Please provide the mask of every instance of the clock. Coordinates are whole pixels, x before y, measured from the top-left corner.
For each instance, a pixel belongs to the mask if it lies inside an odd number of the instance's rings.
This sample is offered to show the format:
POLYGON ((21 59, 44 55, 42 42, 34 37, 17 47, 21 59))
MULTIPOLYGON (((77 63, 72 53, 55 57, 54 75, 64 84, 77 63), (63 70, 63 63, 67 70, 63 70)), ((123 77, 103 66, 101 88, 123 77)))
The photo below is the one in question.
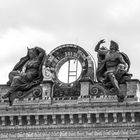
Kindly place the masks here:
POLYGON ((78 97, 80 89, 79 80, 80 80, 85 76, 87 75, 89 66, 89 55, 84 49, 77 45, 73 44, 65 44, 60 46, 59 46, 53 50, 49 53, 45 62, 45 67, 49 67, 52 72, 54 76, 54 96, 56 97, 73 96, 73 94, 77 95, 78 97), (76 63, 72 66, 76 68, 71 69, 71 63, 76 63), (60 73, 61 71, 61 75, 60 73))

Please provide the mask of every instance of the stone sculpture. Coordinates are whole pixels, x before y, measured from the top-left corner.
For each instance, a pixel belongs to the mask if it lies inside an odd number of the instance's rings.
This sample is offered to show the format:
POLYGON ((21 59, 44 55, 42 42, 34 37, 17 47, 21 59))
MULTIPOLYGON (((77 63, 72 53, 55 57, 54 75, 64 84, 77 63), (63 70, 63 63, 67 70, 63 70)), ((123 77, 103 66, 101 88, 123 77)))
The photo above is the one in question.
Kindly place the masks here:
POLYGON ((98 67, 96 73, 97 79, 99 83, 103 83, 102 84, 105 88, 110 90, 115 89, 114 91, 118 91, 116 93, 118 97, 118 101, 121 102, 123 101, 125 96, 121 93, 120 89, 119 84, 124 83, 125 83, 125 81, 130 79, 132 75, 128 73, 130 66, 130 62, 128 56, 124 53, 119 51, 119 46, 116 42, 112 41, 110 43, 110 49, 108 49, 105 47, 104 46, 100 47, 101 44, 105 42, 104 40, 100 40, 96 46, 95 49, 96 53, 97 51, 98 57, 98 67))
MULTIPOLYGON (((13 69, 9 74, 9 81, 6 83, 10 86, 10 90, 2 97, 5 98, 9 97, 9 101, 10 105, 11 105, 13 101, 18 95, 19 94, 23 94, 22 90, 23 91, 27 91, 31 89, 31 88, 36 86, 40 84, 43 79, 42 70, 43 60, 44 62, 45 51, 41 48, 37 47, 33 47, 35 48, 28 49, 27 55, 25 57, 21 58, 19 62, 17 63, 13 69)), ((21 96, 24 97, 24 95, 21 96)))

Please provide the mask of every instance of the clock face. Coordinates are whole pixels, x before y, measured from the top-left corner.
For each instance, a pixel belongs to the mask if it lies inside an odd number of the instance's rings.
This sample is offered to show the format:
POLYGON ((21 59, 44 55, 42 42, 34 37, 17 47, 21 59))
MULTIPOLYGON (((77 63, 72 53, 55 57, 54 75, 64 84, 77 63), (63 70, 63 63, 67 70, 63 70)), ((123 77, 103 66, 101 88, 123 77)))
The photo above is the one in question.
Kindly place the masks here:
POLYGON ((56 86, 57 90, 60 88, 60 89, 75 88, 76 85, 78 85, 80 79, 85 75, 87 70, 88 70, 88 59, 87 61, 88 54, 84 49, 76 45, 72 44, 65 44, 56 48, 51 52, 48 55, 47 59, 45 63, 46 67, 48 67, 51 69, 53 69, 54 79, 55 84, 54 91, 56 86))
POLYGON ((66 61, 60 68, 58 72, 57 76, 60 81, 61 82, 67 84, 71 84, 80 78, 82 70, 82 68, 81 64, 78 59, 70 59, 66 61))

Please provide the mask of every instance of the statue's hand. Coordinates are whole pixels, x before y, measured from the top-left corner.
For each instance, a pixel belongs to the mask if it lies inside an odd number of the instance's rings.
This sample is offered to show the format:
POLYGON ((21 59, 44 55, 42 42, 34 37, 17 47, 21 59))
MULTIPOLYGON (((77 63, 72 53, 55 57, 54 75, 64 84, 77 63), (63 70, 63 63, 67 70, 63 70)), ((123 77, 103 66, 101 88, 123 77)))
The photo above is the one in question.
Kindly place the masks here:
POLYGON ((105 43, 105 40, 103 38, 102 41, 101 39, 95 47, 95 50, 97 53, 100 48, 100 44, 105 43))
POLYGON ((123 64, 119 64, 116 71, 118 72, 116 73, 120 72, 124 72, 123 73, 127 71, 125 65, 123 64))
POLYGON ((99 41, 100 44, 105 43, 105 39, 103 39, 99 41))
POLYGON ((11 84, 10 80, 9 82, 8 80, 7 85, 10 86, 11 84))

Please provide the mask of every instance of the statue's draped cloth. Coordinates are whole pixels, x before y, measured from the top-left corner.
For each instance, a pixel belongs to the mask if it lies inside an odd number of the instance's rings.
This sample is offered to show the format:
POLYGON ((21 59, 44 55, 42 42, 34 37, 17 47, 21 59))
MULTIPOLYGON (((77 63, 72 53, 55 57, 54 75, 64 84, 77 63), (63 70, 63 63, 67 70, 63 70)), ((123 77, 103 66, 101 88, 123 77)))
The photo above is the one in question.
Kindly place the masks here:
POLYGON ((24 57, 20 59, 20 60, 15 66, 12 71, 9 75, 9 79, 10 79, 8 83, 10 85, 10 89, 9 92, 10 92, 9 96, 9 100, 12 101, 17 97, 18 91, 27 91, 31 89, 31 88, 40 84, 43 79, 42 70, 43 60, 44 62, 45 51, 43 49, 36 47, 34 48, 33 48, 37 55, 37 61, 30 61, 30 58, 28 54, 24 57), (24 68, 26 69, 25 73, 21 73, 21 72, 24 68), (15 77, 17 76, 20 78, 11 79, 11 77, 15 77))

